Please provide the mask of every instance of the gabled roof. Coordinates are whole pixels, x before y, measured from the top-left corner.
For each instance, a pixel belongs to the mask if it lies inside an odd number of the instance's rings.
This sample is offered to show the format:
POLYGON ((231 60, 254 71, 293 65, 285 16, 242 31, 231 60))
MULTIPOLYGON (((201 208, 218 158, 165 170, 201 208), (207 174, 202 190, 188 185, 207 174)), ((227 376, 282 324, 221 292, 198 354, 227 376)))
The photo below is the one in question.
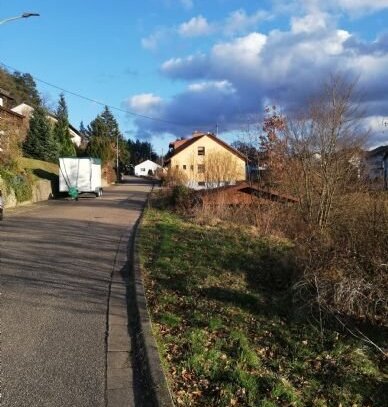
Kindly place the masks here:
POLYGON ((156 163, 151 160, 148 159, 134 166, 137 167, 143 165, 147 163, 150 163, 156 165, 156 166, 161 168, 161 166, 160 165, 156 163))
MULTIPOLYGON (((21 114, 23 112, 31 116, 34 110, 34 108, 26 103, 24 103, 24 102, 20 104, 11 109, 13 112, 21 114)), ((69 123, 69 129, 77 136, 81 137, 79 130, 77 130, 74 126, 69 123)), ((57 121, 57 117, 53 113, 49 112, 47 112, 47 117, 53 121, 57 121)))
POLYGON ((194 133, 192 137, 184 140, 177 140, 169 144, 174 149, 172 153, 167 162, 173 157, 203 137, 207 136, 216 142, 229 151, 245 161, 246 161, 246 157, 240 152, 232 147, 228 144, 211 133, 194 133))
POLYGON ((366 152, 366 157, 372 157, 378 155, 383 154, 387 152, 388 152, 388 145, 383 145, 385 146, 380 146, 372 150, 366 152))
POLYGON ((0 110, 2 110, 8 113, 9 114, 22 119, 26 116, 23 116, 23 115, 16 112, 11 109, 5 108, 5 107, 0 105, 0 110))

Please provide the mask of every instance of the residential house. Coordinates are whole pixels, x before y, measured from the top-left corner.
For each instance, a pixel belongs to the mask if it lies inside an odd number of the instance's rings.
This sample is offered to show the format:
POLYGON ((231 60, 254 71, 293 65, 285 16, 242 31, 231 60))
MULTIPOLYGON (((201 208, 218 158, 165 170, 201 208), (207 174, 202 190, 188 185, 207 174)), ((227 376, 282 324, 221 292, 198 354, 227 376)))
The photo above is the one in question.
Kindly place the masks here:
POLYGON ((162 167, 156 163, 150 160, 147 160, 139 164, 134 167, 134 175, 137 176, 152 176, 156 174, 157 170, 162 169, 162 167))
POLYGON ((364 156, 364 170, 367 177, 372 181, 377 183, 381 183, 386 189, 388 186, 388 145, 380 146, 372 150, 366 152, 364 156))
POLYGON ((213 134, 209 133, 195 132, 190 138, 178 140, 170 143, 170 148, 166 165, 170 172, 179 172, 182 178, 186 180, 186 185, 191 188, 196 189, 211 188, 234 184, 238 181, 244 181, 246 178, 246 161, 244 155, 213 134))
MULTIPOLYGON (((25 103, 23 103, 13 108, 12 107, 12 111, 20 114, 24 116, 28 122, 33 113, 34 109, 33 107, 25 103)), ((82 138, 79 132, 75 127, 70 124, 69 125, 69 131, 72 142, 78 147, 81 145, 82 139, 82 138)), ((57 118, 51 113, 47 115, 48 119, 54 124, 57 122, 57 118)))

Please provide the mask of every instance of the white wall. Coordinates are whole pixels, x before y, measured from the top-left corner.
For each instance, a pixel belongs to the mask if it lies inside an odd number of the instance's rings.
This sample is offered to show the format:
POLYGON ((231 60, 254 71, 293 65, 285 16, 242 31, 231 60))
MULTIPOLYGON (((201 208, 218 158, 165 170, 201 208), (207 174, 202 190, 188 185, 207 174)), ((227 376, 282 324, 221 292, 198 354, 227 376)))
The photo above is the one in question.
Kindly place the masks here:
POLYGON ((154 175, 155 173, 155 171, 160 168, 161 168, 161 166, 149 160, 147 160, 142 163, 135 166, 134 170, 135 176, 147 176, 149 175, 148 173, 150 169, 154 175))

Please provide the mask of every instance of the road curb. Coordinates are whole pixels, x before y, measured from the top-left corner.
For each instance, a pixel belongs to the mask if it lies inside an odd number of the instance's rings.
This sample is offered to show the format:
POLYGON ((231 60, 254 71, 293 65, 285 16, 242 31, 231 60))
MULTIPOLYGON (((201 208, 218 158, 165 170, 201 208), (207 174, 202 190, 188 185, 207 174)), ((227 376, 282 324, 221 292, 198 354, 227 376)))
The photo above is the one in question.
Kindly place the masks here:
POLYGON ((132 243, 132 260, 136 307, 137 305, 138 327, 139 330, 138 335, 140 356, 144 363, 144 373, 147 377, 147 381, 150 386, 150 392, 156 406, 161 407, 174 407, 174 405, 161 364, 160 358, 156 342, 152 332, 151 321, 146 299, 143 281, 143 274, 139 256, 140 250, 140 243, 141 225, 144 214, 144 210, 134 227, 132 243))

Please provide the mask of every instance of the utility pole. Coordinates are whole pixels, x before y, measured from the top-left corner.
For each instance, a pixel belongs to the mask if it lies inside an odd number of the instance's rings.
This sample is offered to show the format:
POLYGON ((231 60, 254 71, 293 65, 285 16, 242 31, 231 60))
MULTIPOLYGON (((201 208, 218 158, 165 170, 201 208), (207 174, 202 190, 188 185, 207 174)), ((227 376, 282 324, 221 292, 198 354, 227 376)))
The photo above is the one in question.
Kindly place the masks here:
POLYGON ((120 181, 119 164, 119 135, 117 131, 116 138, 116 173, 116 180, 118 184, 120 181))

